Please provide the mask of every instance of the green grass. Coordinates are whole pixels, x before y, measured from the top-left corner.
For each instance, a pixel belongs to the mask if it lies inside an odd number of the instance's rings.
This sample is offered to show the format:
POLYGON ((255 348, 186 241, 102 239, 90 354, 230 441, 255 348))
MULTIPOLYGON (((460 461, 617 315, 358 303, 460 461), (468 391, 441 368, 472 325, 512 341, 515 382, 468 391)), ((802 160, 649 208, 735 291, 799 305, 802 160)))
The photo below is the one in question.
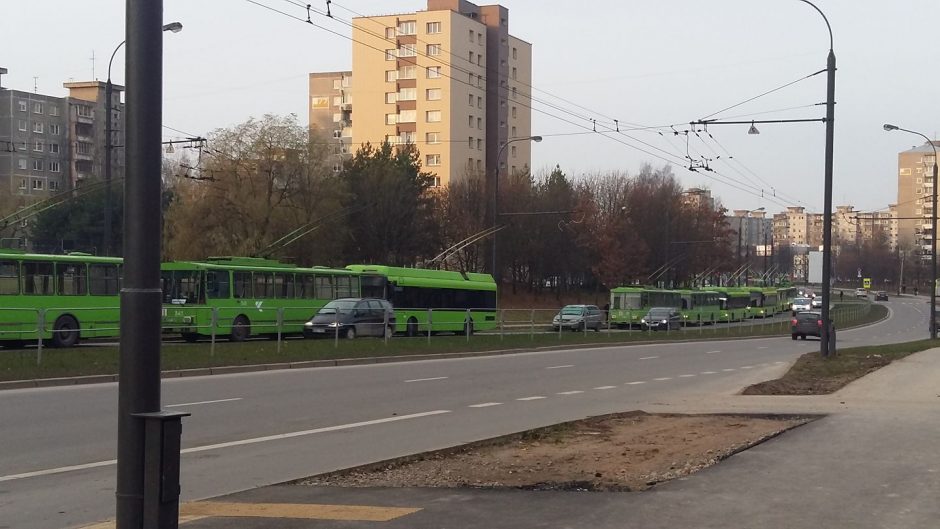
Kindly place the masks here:
MULTIPOLYGON (((789 334, 789 318, 781 318, 771 322, 752 320, 742 325, 729 326, 717 325, 693 328, 680 332, 590 332, 535 333, 530 336, 527 330, 516 330, 521 334, 478 334, 471 337, 436 335, 429 341, 425 338, 392 338, 387 344, 382 340, 365 338, 352 341, 340 339, 335 346, 333 340, 312 340, 292 339, 282 342, 279 352, 276 341, 255 340, 242 343, 219 342, 213 352, 208 341, 191 344, 164 344, 161 353, 162 370, 172 370, 324 360, 494 351, 499 350, 531 350, 536 348, 628 344, 651 341, 698 340, 761 336, 778 336, 789 334)), ((95 375, 111 375, 118 372, 118 348, 114 346, 83 346, 70 349, 43 348, 41 365, 37 365, 37 349, 0 351, 0 381, 95 375)), ((874 304, 864 319, 877 320, 885 314, 883 307, 874 304)), ((535 331, 544 331, 544 327, 536 327, 535 331)))
POLYGON ((932 340, 928 339, 896 344, 858 347, 838 350, 835 356, 823 359, 818 351, 802 355, 786 374, 778 379, 757 384, 747 388, 743 394, 760 395, 816 395, 833 393, 847 384, 899 359, 920 351, 940 346, 940 340, 932 340))

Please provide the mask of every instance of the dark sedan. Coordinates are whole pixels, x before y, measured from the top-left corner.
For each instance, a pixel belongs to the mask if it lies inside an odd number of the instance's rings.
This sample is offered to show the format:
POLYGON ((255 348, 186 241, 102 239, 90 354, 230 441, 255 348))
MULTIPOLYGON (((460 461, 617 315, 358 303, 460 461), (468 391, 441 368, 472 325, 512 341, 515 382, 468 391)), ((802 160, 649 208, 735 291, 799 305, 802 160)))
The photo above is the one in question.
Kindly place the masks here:
POLYGON ((810 311, 804 311, 796 313, 791 320, 791 337, 794 341, 798 338, 805 340, 806 336, 813 336, 820 337, 822 328, 822 320, 820 312, 810 311))
POLYGON ((646 315, 641 320, 642 327, 647 330, 664 330, 681 329, 682 317, 678 310, 667 307, 655 307, 650 309, 646 315))

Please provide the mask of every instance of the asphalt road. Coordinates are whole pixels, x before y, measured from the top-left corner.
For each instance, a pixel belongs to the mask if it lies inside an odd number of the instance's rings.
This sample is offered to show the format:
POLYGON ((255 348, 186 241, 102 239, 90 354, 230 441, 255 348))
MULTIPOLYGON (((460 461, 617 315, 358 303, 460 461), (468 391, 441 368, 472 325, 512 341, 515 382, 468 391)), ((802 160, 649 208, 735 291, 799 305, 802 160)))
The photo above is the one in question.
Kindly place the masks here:
MULTIPOLYGON (((586 416, 642 408, 668 398, 734 393, 744 385, 779 376, 796 356, 818 347, 818 343, 778 338, 612 347, 530 353, 500 356, 255 373, 167 380, 163 384, 163 406, 192 413, 183 423, 183 500, 201 499, 360 464, 458 444, 586 416)), ((5 450, 0 462, 0 527, 22 529, 72 527, 113 517, 114 497, 117 385, 97 385, 7 391, 0 393, 0 444, 5 450)), ((839 347, 906 341, 926 337, 927 306, 921 298, 896 299, 888 303, 892 317, 874 326, 839 332, 839 347)))

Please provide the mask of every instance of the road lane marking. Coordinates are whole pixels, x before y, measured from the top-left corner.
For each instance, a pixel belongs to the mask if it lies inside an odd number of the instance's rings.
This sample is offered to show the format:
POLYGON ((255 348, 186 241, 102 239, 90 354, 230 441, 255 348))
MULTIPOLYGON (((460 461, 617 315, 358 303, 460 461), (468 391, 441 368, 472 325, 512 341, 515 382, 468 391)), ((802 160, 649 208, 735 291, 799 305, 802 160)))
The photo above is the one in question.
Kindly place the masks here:
POLYGON ((705 354, 714 354, 722 352, 719 350, 714 350, 716 351, 706 351, 705 354))
POLYGON ((179 407, 208 404, 237 401, 243 400, 243 398, 229 398, 227 399, 223 399, 204 401, 167 405, 165 406, 166 408, 179 407))
POLYGON ((415 379, 406 380, 403 382, 408 383, 428 381, 442 380, 450 378, 446 376, 442 376, 440 377, 434 377, 415 379))
POLYGON ((502 405, 502 403, 498 402, 488 402, 486 403, 482 403, 478 404, 470 405, 467 407, 474 408, 482 408, 495 406, 502 405))
MULTIPOLYGON (((181 454, 188 454, 224 448, 247 445, 324 433, 351 429, 443 414, 451 413, 451 410, 435 410, 433 411, 384 418, 353 423, 272 435, 188 448, 181 450, 181 454)), ((16 474, 0 476, 0 482, 12 481, 21 479, 51 475, 113 465, 118 461, 110 460, 55 468, 16 474)))
POLYGON ((645 360, 656 359, 660 357, 658 356, 648 356, 646 357, 640 357, 639 360, 645 360))
POLYGON ((755 366, 747 365, 749 366, 741 366, 740 369, 751 369, 755 366))
POLYGON ((678 376, 680 377, 678 378, 687 378, 694 377, 697 375, 693 374, 683 374, 678 376))
POLYGON ((657 381, 666 381, 671 380, 671 377, 661 377, 659 378, 655 378, 652 380, 657 381))
POLYGON ((581 390, 571 390, 573 391, 569 391, 559 392, 555 394, 562 395, 571 395, 583 393, 585 392, 581 390))
POLYGON ((618 387, 619 386, 598 386, 600 387, 595 387, 592 389, 599 390, 605 390, 614 389, 618 387))
POLYGON ((706 375, 717 374, 717 372, 715 371, 704 371, 699 374, 706 375))
POLYGON ((272 518, 319 520, 386 522, 423 510, 419 508, 385 507, 376 506, 308 504, 269 503, 193 502, 181 505, 180 510, 181 514, 214 517, 272 518))
POLYGON ((768 349, 768 347, 766 346, 759 346, 758 349, 760 350, 764 349, 768 349))
POLYGON ((547 369, 557 369, 570 368, 575 366, 573 365, 560 365, 556 366, 551 366, 544 368, 547 369))
POLYGON ((627 385, 636 385, 643 384, 646 382, 644 381, 632 381, 634 382, 629 382, 625 384, 627 385))
POLYGON ((531 396, 529 397, 518 398, 515 400, 520 401, 526 401, 539 400, 547 398, 548 397, 542 396, 531 396))
POLYGON ((725 368, 727 369, 722 369, 723 372, 732 372, 736 370, 735 368, 725 368))

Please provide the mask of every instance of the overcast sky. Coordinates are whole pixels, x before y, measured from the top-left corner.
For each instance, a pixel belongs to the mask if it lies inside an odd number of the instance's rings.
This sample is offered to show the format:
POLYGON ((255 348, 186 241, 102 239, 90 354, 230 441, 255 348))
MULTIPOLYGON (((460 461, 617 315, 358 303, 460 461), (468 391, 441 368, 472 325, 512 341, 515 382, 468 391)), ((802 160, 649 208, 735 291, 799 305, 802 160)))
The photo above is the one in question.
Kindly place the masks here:
MULTIPOLYGON (((830 40, 823 19, 810 6, 798 0, 503 0, 510 13, 510 33, 533 44, 534 107, 566 120, 534 111, 532 132, 546 137, 533 148, 533 170, 540 171, 559 165, 571 176, 614 170, 636 173, 644 162, 662 166, 668 160, 685 186, 708 186, 727 208, 781 210, 786 203, 822 211, 825 127, 822 123, 758 124, 760 135, 747 135, 748 125, 714 125, 698 136, 682 134, 688 123, 824 69, 830 40), (622 133, 562 135, 591 129, 590 117, 598 121, 598 132, 617 119, 622 130, 642 126, 674 125, 680 136, 661 135, 662 128, 622 133), (689 173, 685 155, 707 159, 715 173, 689 173)), ((940 121, 937 104, 940 4, 939 0, 815 0, 832 25, 837 59, 834 182, 834 202, 867 211, 884 208, 897 199, 897 152, 924 143, 918 136, 881 130, 886 121, 935 137, 940 121)), ((315 13, 312 21, 340 34, 336 35, 241 0, 165 0, 165 22, 181 21, 184 31, 165 37, 164 124, 198 136, 268 113, 297 115, 307 124, 307 73, 351 68, 350 28, 315 13)), ((119 0, 32 0, 0 16, 0 66, 10 69, 2 84, 9 89, 32 90, 35 82, 40 93, 64 96, 64 80, 106 79, 109 55, 124 36, 124 2, 119 0)), ((821 118, 825 102, 826 79, 823 73, 712 117, 743 119, 821 118), (784 112, 765 112, 804 106, 784 112)), ((338 20, 349 21, 355 12, 373 15, 422 10, 427 4, 420 0, 336 0, 331 9, 338 20)), ((305 19, 299 0, 256 0, 305 19)), ((124 82, 123 50, 112 65, 112 80, 124 82)), ((164 128, 167 139, 181 134, 164 128)), ((325 1, 314 1, 313 8, 324 9, 325 1)))

